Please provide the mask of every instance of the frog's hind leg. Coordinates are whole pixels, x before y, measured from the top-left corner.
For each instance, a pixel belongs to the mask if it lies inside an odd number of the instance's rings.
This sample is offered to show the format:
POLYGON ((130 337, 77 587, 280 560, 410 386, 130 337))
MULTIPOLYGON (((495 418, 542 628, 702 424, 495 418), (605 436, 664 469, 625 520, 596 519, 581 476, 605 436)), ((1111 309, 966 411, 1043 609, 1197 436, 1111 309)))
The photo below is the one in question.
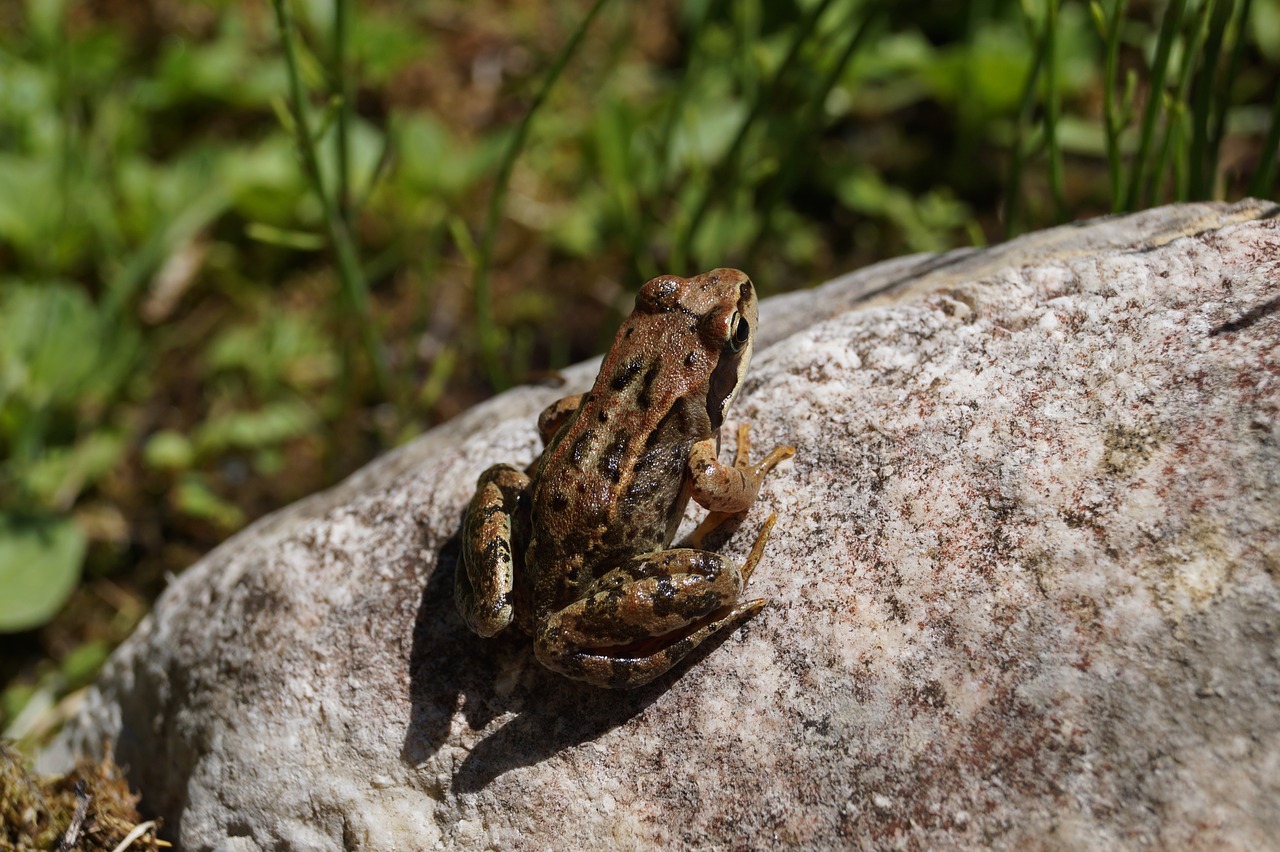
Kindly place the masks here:
POLYGON ((763 599, 737 602, 760 556, 773 523, 772 517, 762 530, 742 568, 718 554, 690 549, 673 549, 648 556, 606 574, 594 583, 585 597, 548 616, 536 637, 537 658, 547 667, 571 677, 604 687, 639 687, 666 672, 714 633, 745 620, 766 604, 763 599))
MULTIPOLYGON (((754 599, 740 604, 707 622, 654 651, 646 654, 638 649, 634 654, 595 652, 581 650, 563 657, 561 666, 557 670, 570 677, 608 688, 635 688, 646 684, 665 673, 687 656, 707 639, 723 629, 733 627, 748 619, 766 604, 765 599, 754 599)), ((544 659, 544 664, 555 667, 544 659)))
POLYGON ((500 464, 487 469, 480 477, 465 516, 460 557, 455 572, 455 603, 465 622, 472 631, 484 637, 492 637, 513 621, 513 592, 516 564, 527 538, 529 476, 510 465, 500 464))

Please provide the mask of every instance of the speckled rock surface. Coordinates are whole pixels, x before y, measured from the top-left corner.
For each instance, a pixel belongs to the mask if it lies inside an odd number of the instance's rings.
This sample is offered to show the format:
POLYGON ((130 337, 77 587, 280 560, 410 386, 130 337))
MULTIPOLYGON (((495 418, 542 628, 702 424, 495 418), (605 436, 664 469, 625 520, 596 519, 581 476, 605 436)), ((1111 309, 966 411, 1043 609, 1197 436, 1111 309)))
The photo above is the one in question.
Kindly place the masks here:
MULTIPOLYGON (((477 408, 326 492, 254 525, 179 578, 109 666, 59 747, 74 750, 107 740, 186 849, 357 849, 708 846, 1140 848, 1266 848, 1280 835, 1280 228, 1271 204, 1177 206, 1045 232, 992 249, 894 261, 762 306, 763 343, 733 417, 752 421, 757 447, 793 442, 800 451, 768 479, 759 502, 722 550, 739 557, 770 510, 781 517, 751 589, 772 601, 757 617, 645 689, 605 693, 541 670, 523 636, 482 640, 466 632, 451 603, 454 536, 477 473, 497 459, 524 463, 536 452, 535 412, 567 389, 522 388, 477 408)), ((570 370, 568 391, 588 385, 593 369, 570 370)))

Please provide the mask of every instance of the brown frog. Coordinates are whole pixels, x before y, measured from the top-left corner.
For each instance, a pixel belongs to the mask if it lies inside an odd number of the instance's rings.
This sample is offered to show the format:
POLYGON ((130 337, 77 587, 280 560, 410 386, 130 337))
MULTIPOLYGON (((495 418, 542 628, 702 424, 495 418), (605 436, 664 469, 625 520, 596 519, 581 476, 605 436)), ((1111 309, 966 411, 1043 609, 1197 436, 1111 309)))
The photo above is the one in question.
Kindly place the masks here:
POLYGON ((766 521, 743 565, 697 547, 707 531, 753 504, 764 476, 795 449, 780 446, 755 465, 749 463, 748 426, 740 426, 733 466, 718 461, 719 430, 748 369, 758 314, 752 281, 739 270, 717 269, 689 279, 665 275, 647 282, 637 294, 635 311, 621 326, 591 391, 559 400, 543 412, 538 423, 546 448, 526 472, 502 463, 483 472, 465 516, 462 552, 455 580, 456 605, 470 629, 484 637, 495 635, 513 621, 535 639, 536 658, 551 670, 603 687, 636 687, 662 674, 713 633, 743 620, 764 605, 764 599, 738 601, 762 553, 776 515, 766 521), (669 548, 690 497, 712 512, 692 535, 695 548, 669 548))

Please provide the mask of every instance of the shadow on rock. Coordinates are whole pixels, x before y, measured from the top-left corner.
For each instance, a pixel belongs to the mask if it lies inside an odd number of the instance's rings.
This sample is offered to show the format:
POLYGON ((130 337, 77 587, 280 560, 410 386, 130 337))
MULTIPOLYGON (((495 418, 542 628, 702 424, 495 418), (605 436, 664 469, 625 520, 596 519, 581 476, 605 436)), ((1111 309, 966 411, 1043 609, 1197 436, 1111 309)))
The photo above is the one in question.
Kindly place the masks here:
POLYGON ((734 631, 725 631, 709 639, 669 672, 648 685, 634 690, 608 690, 573 681, 541 667, 534 659, 532 640, 513 626, 494 638, 485 640, 468 631, 453 602, 453 580, 461 546, 456 534, 438 552, 436 565, 424 589, 416 619, 410 661, 411 716, 400 757, 414 767, 434 757, 448 737, 453 716, 460 711, 471 729, 480 730, 505 713, 515 713, 515 718, 479 742, 454 774, 455 792, 475 792, 511 769, 536 764, 564 750, 594 739, 641 713, 678 679, 722 643, 734 631))

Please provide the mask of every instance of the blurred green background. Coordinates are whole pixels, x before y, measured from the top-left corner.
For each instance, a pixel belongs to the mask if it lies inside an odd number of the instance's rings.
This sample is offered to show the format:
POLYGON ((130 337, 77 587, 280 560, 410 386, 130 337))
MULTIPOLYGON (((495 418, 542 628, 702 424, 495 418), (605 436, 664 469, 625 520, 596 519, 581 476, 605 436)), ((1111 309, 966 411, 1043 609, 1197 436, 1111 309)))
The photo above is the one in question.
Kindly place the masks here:
POLYGON ((880 258, 991 242, 1059 222, 1177 200, 1275 197, 1280 78, 1280 2, 1273 0, 1136 2, 807 0, 803 2, 350 2, 346 0, 8 0, 0 11, 0 730, 31 740, 48 731, 173 574, 256 517, 327 485, 496 390, 603 350, 637 285, 658 272, 689 274, 722 264, 748 269, 764 295, 811 285, 880 258))

